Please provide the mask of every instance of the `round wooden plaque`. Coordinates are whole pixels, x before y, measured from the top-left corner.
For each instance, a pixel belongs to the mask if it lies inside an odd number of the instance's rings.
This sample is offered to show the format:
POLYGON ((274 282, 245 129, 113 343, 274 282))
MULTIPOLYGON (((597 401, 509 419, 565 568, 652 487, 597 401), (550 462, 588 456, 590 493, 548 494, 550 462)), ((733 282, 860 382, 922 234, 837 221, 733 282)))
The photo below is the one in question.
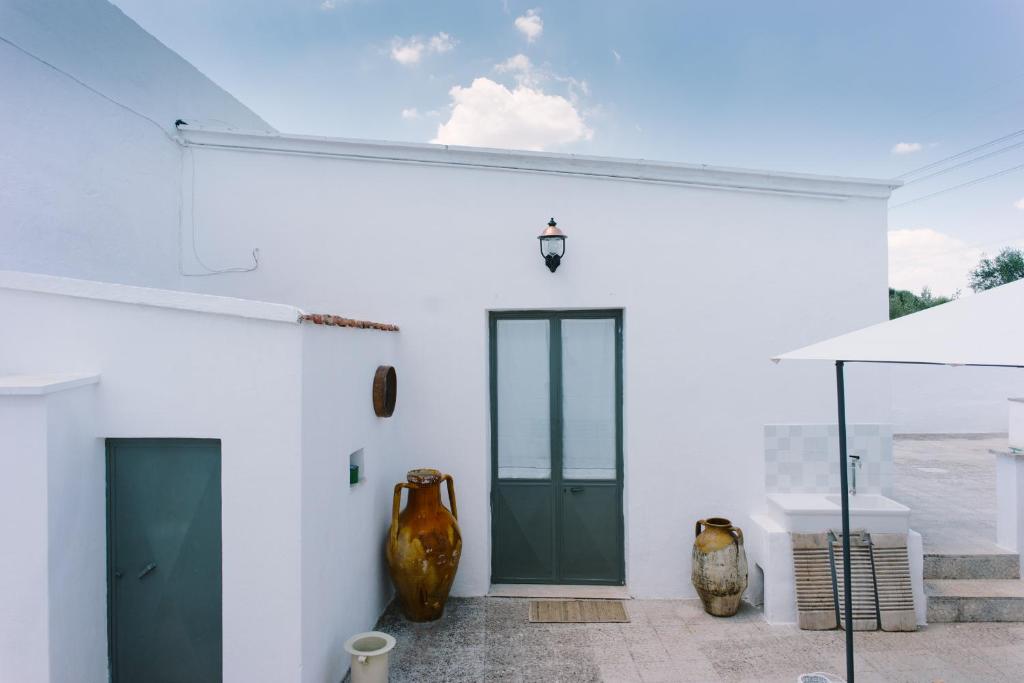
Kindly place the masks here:
POLYGON ((380 417, 391 417, 394 411, 397 395, 397 375, 393 366, 379 366, 375 372, 372 395, 375 414, 380 417))

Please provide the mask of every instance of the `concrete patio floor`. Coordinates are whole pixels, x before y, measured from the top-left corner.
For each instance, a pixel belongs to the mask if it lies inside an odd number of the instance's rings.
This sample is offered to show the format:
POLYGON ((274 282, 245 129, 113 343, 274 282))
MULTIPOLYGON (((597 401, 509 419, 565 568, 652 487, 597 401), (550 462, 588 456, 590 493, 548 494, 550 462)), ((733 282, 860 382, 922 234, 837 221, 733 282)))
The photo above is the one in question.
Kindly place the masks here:
MULTIPOLYGON (((801 672, 825 671, 845 675, 843 631, 803 632, 792 626, 768 626, 757 609, 745 606, 735 618, 721 619, 705 614, 698 600, 637 600, 624 602, 632 621, 627 624, 531 624, 528 620, 528 600, 511 598, 450 599, 445 616, 435 623, 417 624, 404 621, 394 603, 381 618, 376 628, 394 635, 398 642, 391 658, 391 681, 573 681, 668 681, 682 683, 794 683, 801 672)), ((953 624, 932 626, 915 633, 856 633, 857 682, 930 683, 979 683, 1023 680, 1024 673, 1024 624, 953 624)))
POLYGON ((925 553, 966 554, 1008 552, 996 546, 995 457, 988 450, 1008 448, 1006 435, 953 436, 945 435, 895 436, 893 443, 894 472, 892 498, 911 508, 910 526, 922 534, 925 553))

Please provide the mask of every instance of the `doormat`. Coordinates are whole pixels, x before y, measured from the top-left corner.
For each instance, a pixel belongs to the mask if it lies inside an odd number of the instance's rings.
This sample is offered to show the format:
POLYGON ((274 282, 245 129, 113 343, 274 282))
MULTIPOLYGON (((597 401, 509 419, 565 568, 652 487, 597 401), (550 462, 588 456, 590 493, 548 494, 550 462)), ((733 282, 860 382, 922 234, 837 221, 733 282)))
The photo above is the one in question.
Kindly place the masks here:
POLYGON ((628 623, 630 620, 621 601, 615 600, 535 600, 530 602, 529 621, 533 623, 628 623))

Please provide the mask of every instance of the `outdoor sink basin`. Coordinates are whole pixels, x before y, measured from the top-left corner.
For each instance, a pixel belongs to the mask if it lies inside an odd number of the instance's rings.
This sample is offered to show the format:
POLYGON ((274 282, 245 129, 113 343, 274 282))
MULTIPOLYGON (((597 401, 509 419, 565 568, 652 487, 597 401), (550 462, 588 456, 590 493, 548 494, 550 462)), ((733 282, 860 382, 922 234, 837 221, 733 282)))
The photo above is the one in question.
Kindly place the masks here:
MULTIPOLYGON (((802 533, 814 533, 841 528, 841 504, 839 494, 803 493, 786 494, 768 494, 770 515, 787 531, 802 533)), ((910 508, 880 494, 858 494, 849 496, 851 529, 865 529, 870 532, 883 533, 906 533, 908 529, 910 508)))
MULTIPOLYGON (((881 495, 875 494, 859 494, 848 496, 850 510, 867 513, 876 512, 897 512, 904 511, 909 512, 909 508, 893 500, 881 495)), ((827 500, 834 504, 837 508, 841 508, 841 496, 837 494, 825 496, 827 500)))

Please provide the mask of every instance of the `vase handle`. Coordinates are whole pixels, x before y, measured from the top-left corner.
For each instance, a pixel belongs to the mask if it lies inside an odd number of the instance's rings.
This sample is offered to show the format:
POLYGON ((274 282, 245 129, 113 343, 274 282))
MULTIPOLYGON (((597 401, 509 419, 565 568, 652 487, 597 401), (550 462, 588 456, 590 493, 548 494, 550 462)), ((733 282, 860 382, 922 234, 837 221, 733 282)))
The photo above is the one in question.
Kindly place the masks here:
POLYGON ((395 485, 394 490, 392 513, 391 522, 389 530, 389 534, 392 539, 397 539, 398 529, 398 521, 401 498, 401 493, 403 488, 411 488, 406 482, 400 482, 395 485))
POLYGON ((706 520, 702 519, 696 522, 695 529, 695 538, 700 535, 702 530, 701 528, 706 522, 706 520))
POLYGON ((730 533, 735 539, 738 545, 744 545, 743 537, 742 529, 736 527, 730 527, 730 533))
POLYGON ((443 479, 447 485, 448 497, 451 510, 453 517, 458 520, 457 506, 454 488, 454 482, 453 477, 449 474, 444 474, 443 479))

